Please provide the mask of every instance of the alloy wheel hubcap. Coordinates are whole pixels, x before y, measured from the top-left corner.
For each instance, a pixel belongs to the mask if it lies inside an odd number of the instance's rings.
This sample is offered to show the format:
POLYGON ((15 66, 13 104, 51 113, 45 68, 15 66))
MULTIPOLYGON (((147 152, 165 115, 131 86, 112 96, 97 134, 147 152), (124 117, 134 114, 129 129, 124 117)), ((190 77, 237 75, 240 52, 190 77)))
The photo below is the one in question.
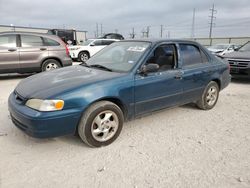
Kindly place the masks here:
POLYGON ((49 63, 46 67, 46 71, 47 71, 51 70, 59 68, 58 67, 58 65, 54 63, 49 63))
POLYGON ((84 62, 88 60, 89 59, 87 54, 82 54, 81 56, 81 60, 84 62))
POLYGON ((213 106, 217 99, 218 93, 217 89, 215 89, 217 88, 213 86, 211 87, 210 87, 207 93, 206 98, 206 102, 209 106, 213 106))
POLYGON ((104 142, 110 139, 114 136, 118 129, 119 123, 118 116, 112 111, 107 110, 100 113, 95 117, 92 123, 91 130, 92 135, 94 138, 96 140, 100 142, 104 142))

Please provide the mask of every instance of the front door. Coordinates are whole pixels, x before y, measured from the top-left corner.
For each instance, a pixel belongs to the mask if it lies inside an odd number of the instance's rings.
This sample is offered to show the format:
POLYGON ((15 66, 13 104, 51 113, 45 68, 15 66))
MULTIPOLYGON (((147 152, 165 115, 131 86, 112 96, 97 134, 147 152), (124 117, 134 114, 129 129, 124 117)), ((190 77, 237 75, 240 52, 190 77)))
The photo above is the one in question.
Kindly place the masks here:
POLYGON ((138 116, 142 114, 146 113, 163 108, 173 106, 179 104, 182 93, 181 70, 177 68, 177 56, 176 49, 175 45, 165 44, 167 45, 161 45, 155 49, 153 57, 149 58, 148 63, 155 63, 159 65, 159 71, 155 72, 144 75, 138 73, 135 77, 135 115, 138 116))
POLYGON ((17 46, 16 37, 16 35, 14 34, 8 34, 4 35, 0 35, 0 73, 15 72, 19 72, 19 54, 17 46))

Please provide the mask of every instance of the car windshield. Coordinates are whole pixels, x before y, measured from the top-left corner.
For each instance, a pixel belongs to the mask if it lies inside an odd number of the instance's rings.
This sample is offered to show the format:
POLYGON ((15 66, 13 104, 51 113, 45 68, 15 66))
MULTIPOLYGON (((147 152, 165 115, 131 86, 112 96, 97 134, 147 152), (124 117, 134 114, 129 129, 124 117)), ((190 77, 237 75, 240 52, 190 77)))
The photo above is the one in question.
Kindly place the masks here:
POLYGON ((209 47, 212 49, 227 49, 229 45, 218 44, 216 45, 209 47))
POLYGON ((117 42, 110 45, 106 47, 88 60, 86 63, 87 66, 101 68, 112 71, 117 72, 127 72, 131 70, 136 64, 140 58, 144 53, 151 43, 150 42, 128 41, 126 42, 117 42))
POLYGON ((87 46, 88 45, 95 40, 89 39, 83 42, 82 43, 81 45, 83 46, 87 46))
POLYGON ((238 51, 250 51, 250 42, 248 42, 240 48, 239 49, 238 51))

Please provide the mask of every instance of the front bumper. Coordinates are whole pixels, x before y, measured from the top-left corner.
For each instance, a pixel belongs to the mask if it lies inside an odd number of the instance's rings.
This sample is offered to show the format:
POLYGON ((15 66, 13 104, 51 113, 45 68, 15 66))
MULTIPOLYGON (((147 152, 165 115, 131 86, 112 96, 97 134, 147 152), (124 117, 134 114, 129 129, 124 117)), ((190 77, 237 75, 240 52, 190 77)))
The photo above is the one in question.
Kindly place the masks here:
POLYGON ((246 61, 234 60, 229 59, 231 60, 228 60, 230 65, 230 75, 231 73, 234 77, 234 75, 238 75, 248 77, 250 77, 250 60, 246 61))
POLYGON ((40 112, 32 109, 26 106, 21 102, 17 101, 14 93, 11 93, 8 100, 8 103, 10 115, 13 122, 17 127, 27 134, 33 137, 40 138, 45 138, 56 137, 75 133, 77 126, 81 116, 81 109, 71 109, 59 111, 49 112, 40 112))

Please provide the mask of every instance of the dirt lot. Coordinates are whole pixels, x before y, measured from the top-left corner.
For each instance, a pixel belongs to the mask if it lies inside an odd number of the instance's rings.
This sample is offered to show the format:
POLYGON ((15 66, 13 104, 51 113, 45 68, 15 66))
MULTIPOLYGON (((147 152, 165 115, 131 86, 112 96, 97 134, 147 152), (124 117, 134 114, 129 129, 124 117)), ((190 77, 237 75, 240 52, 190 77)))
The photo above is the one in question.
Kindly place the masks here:
POLYGON ((231 83, 229 87, 222 91, 216 107, 210 111, 197 110, 192 104, 159 112, 149 116, 126 123, 122 132, 118 139, 109 146, 97 149, 87 147, 78 137, 72 136, 41 140, 28 137, 16 128, 10 120, 7 105, 7 98, 16 85, 23 77, 0 77, 0 187, 9 187, 13 188, 28 187, 113 187, 198 187, 250 187, 250 81, 238 80, 231 83))

